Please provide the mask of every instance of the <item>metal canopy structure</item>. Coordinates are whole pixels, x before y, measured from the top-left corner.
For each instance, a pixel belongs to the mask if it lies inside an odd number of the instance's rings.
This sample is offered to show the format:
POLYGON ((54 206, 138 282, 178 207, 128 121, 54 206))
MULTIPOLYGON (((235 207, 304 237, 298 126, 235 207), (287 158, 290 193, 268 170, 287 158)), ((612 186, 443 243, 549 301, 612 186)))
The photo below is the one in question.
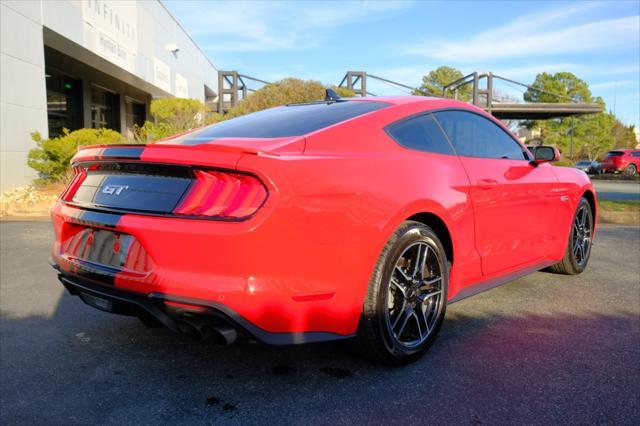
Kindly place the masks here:
POLYGON ((602 107, 596 103, 587 103, 573 102, 569 98, 549 92, 539 88, 496 75, 490 72, 475 72, 444 86, 443 91, 443 96, 458 99, 461 87, 472 85, 472 104, 484 109, 499 119, 526 119, 531 120, 548 119, 590 114, 602 113, 602 107), (495 99, 494 90, 494 80, 498 80, 523 87, 540 93, 544 93, 569 102, 553 103, 531 103, 503 102, 495 99))
POLYGON ((499 119, 517 119, 540 120, 598 113, 602 112, 602 108, 599 104, 571 103, 507 103, 493 102, 491 107, 482 107, 486 110, 499 119))
POLYGON ((362 71, 348 71, 343 78, 338 87, 343 87, 354 92, 354 94, 361 96, 377 96, 367 90, 367 79, 369 78, 383 82, 390 85, 420 93, 426 96, 439 96, 432 93, 397 82, 362 71))
POLYGON ((227 112, 231 108, 237 105, 241 100, 245 99, 249 91, 255 91, 248 87, 245 81, 246 80, 254 81, 263 84, 270 84, 269 82, 253 77, 238 73, 237 71, 218 71, 218 89, 217 112, 223 114, 227 112))
MULTIPOLYGON (((537 87, 518 82, 489 72, 475 72, 463 77, 444 86, 442 93, 430 93, 420 89, 362 71, 348 71, 344 76, 339 85, 350 90, 360 96, 376 96, 368 90, 367 83, 369 78, 396 87, 404 92, 418 93, 428 96, 453 98, 458 99, 462 89, 466 86, 471 86, 472 99, 470 103, 484 109, 499 119, 526 120, 540 120, 601 113, 603 108, 597 103, 580 103, 537 87), (518 102, 502 99, 495 94, 494 87, 497 80, 506 83, 553 96, 564 102, 556 103, 532 103, 518 102)), ((270 84, 269 82, 232 71, 218 71, 218 90, 217 111, 224 114, 246 97, 249 91, 254 91, 247 86, 246 81, 252 81, 262 84, 270 84)))
POLYGON ((346 88, 361 96, 369 95, 376 96, 367 90, 367 79, 371 78, 399 88, 409 90, 429 96, 440 97, 451 97, 458 99, 461 89, 470 84, 472 88, 472 104, 484 109, 499 119, 524 119, 531 120, 548 119, 590 114, 602 112, 601 105, 594 103, 585 103, 571 102, 553 103, 529 103, 507 102, 495 98, 494 91, 494 79, 496 79, 525 88, 554 96, 562 99, 563 97, 550 92, 503 77, 495 75, 490 72, 474 72, 445 86, 441 94, 428 93, 423 90, 361 71, 348 71, 338 86, 346 88))

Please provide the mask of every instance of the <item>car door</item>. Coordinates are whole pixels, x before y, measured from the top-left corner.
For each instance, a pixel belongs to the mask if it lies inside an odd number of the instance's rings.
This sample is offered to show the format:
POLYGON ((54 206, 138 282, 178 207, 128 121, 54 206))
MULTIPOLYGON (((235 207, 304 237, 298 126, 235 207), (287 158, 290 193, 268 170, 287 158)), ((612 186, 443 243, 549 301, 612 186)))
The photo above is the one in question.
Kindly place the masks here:
POLYGON ((474 211, 476 248, 480 254, 483 274, 488 275, 498 273, 544 257, 552 237, 553 223, 560 198, 557 192, 558 182, 549 164, 536 165, 530 162, 529 154, 506 130, 490 119, 474 112, 459 110, 447 110, 433 113, 449 138, 467 173, 471 184, 470 194, 474 211))

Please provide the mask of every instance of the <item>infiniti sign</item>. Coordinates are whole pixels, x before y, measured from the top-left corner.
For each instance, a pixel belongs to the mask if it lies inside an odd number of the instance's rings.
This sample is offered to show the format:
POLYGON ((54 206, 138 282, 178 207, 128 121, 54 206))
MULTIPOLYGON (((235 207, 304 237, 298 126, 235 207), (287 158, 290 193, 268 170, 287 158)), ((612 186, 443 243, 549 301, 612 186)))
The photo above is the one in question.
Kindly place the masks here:
POLYGON ((119 195, 125 190, 129 188, 129 186, 127 185, 116 185, 108 184, 103 187, 101 191, 104 194, 114 195, 118 196, 119 195))

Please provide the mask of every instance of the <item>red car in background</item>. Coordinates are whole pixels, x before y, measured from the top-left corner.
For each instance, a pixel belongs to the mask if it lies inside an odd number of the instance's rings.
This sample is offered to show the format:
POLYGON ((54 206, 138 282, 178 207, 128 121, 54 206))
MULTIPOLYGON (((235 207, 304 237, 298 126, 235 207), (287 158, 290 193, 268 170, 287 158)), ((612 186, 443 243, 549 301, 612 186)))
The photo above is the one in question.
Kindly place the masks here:
POLYGON ((609 152, 601 164, 601 168, 603 172, 615 173, 616 172, 623 172, 632 176, 636 175, 640 166, 640 149, 620 149, 618 150, 614 150, 609 152))
POLYGON ((596 195, 588 176, 579 170, 551 165, 558 155, 552 147, 537 147, 534 157, 503 124, 480 109, 458 101, 423 97, 383 97, 340 99, 331 96, 325 101, 288 105, 243 116, 148 146, 92 146, 79 151, 72 161, 75 177, 52 210, 55 239, 52 249, 53 264, 67 290, 91 306, 110 312, 137 316, 149 325, 162 324, 173 330, 196 335, 210 335, 227 344, 241 332, 272 345, 351 339, 365 355, 391 364, 414 361, 430 347, 442 325, 447 304, 544 268, 569 275, 583 272, 589 259, 596 220, 596 195))

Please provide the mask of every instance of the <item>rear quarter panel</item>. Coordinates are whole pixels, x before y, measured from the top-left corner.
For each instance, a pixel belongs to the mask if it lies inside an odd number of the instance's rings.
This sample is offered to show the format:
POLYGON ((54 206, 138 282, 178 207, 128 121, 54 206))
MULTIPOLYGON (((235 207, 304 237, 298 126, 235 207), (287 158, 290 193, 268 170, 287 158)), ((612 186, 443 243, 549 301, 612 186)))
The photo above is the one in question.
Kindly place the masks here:
POLYGON ((304 155, 273 156, 263 155, 244 155, 237 165, 240 169, 265 173, 279 193, 279 203, 270 220, 277 221, 283 230, 281 254, 290 258, 293 266, 286 279, 299 284, 306 282, 306 291, 336 290, 334 302, 346 310, 356 308, 358 314, 354 319, 356 325, 371 273, 386 242, 401 222, 418 213, 429 212, 439 216, 449 228, 456 260, 451 271, 450 298, 458 291, 462 284, 480 277, 480 266, 474 243, 473 214, 468 194, 470 184, 458 157, 426 153, 402 148, 383 131, 384 126, 408 114, 395 108, 373 120, 356 119, 307 137, 304 155))

